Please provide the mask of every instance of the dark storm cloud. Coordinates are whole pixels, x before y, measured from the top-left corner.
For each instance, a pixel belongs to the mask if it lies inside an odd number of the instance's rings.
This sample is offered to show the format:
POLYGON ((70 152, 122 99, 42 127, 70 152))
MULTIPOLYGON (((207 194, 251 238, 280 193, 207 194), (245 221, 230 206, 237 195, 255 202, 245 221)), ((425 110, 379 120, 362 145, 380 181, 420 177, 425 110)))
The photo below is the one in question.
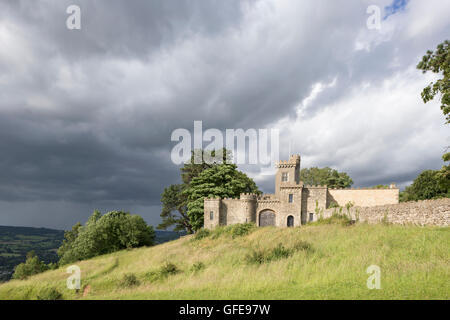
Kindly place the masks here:
MULTIPOLYGON (((359 186, 388 181, 409 182, 423 168, 438 166, 438 152, 435 148, 422 157, 414 156, 413 143, 405 143, 404 154, 411 161, 407 164, 396 154, 391 155, 390 167, 386 165, 386 153, 423 131, 422 123, 415 126, 401 126, 397 123, 384 123, 382 117, 373 127, 350 131, 340 130, 327 138, 328 129, 346 125, 345 119, 320 115, 336 106, 337 115, 344 114, 356 104, 351 98, 367 94, 359 88, 364 82, 376 87, 414 64, 418 56, 441 40, 447 25, 441 17, 434 19, 437 26, 431 36, 411 22, 422 9, 408 10, 408 6, 386 18, 384 33, 369 32, 365 27, 367 3, 357 1, 345 6, 331 1, 298 2, 288 1, 134 1, 105 0, 97 1, 2 1, 0 8, 0 224, 13 224, 67 226, 86 217, 93 209, 135 209, 157 224, 160 194, 165 186, 179 182, 179 169, 170 162, 171 134, 175 128, 193 129, 193 120, 203 120, 204 128, 260 128, 275 126, 280 119, 290 119, 282 132, 282 153, 287 156, 287 140, 298 140, 296 152, 303 153, 305 165, 330 166, 349 172, 359 186), (65 26, 67 6, 72 4, 81 6, 81 30, 68 30, 65 26), (301 104, 318 82, 327 87, 308 104, 301 104), (349 138, 352 134, 375 144, 376 153, 362 153, 368 145, 349 138), (35 202, 39 211, 46 211, 41 216, 31 213, 35 202), (386 132, 381 140, 376 139, 376 132, 386 132), (390 127, 398 127, 393 133, 385 129, 390 127), (300 123, 296 122, 299 109, 301 113, 300 123)), ((273 177, 259 177, 258 183, 264 191, 273 191, 273 177)), ((365 112, 354 112, 354 123, 364 122, 365 112)), ((380 1, 380 7, 390 5, 390 1, 380 1)), ((378 102, 367 101, 368 110, 378 102)), ((419 146, 420 153, 426 150, 425 143, 419 146)))

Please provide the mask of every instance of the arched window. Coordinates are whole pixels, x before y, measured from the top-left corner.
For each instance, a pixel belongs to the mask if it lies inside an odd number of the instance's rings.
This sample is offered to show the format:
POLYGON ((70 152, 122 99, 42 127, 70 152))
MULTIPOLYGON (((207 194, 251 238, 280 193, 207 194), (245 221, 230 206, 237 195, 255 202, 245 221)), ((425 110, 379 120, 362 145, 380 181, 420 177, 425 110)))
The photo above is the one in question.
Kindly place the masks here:
POLYGON ((210 211, 210 220, 213 220, 214 218, 214 212, 212 211, 210 211))
POLYGON ((289 227, 293 227, 294 225, 294 217, 292 216, 288 216, 287 221, 287 226, 289 227))

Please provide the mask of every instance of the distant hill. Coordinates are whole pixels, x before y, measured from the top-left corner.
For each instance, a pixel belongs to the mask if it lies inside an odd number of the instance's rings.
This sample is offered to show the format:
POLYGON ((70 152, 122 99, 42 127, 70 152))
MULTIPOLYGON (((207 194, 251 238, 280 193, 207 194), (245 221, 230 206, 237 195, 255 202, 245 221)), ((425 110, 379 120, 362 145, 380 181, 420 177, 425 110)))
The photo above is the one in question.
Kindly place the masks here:
POLYGON ((77 263, 82 272, 81 288, 78 292, 66 288, 66 267, 42 273, 25 280, 14 280, 0 285, 0 299, 36 299, 44 289, 52 287, 61 293, 64 299, 187 299, 191 300, 212 299, 384 299, 450 299, 449 262, 450 228, 388 225, 374 225, 359 223, 349 226, 334 223, 290 228, 254 228, 248 235, 242 235, 242 229, 218 228, 209 235, 204 232, 152 247, 120 251, 77 263), (368 267, 373 265, 381 267, 381 290, 369 290, 366 282, 371 275, 367 273, 368 267))
MULTIPOLYGON (((0 282, 7 281, 11 278, 13 272, 16 265, 25 261, 27 252, 34 250, 41 260, 46 263, 55 262, 59 259, 56 252, 60 246, 64 237, 64 231, 45 228, 22 227, 0 226, 0 282)), ((176 232, 168 231, 163 231, 155 230, 156 237, 155 242, 159 244, 179 238, 181 234, 176 232)))

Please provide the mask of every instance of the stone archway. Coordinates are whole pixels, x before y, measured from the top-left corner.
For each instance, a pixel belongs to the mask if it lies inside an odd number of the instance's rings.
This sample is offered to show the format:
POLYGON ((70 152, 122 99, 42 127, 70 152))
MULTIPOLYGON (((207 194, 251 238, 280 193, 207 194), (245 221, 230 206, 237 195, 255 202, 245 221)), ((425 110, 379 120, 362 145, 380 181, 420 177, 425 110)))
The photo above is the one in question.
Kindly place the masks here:
POLYGON ((260 227, 271 226, 275 226, 275 212, 271 210, 264 210, 259 213, 259 225, 260 227))

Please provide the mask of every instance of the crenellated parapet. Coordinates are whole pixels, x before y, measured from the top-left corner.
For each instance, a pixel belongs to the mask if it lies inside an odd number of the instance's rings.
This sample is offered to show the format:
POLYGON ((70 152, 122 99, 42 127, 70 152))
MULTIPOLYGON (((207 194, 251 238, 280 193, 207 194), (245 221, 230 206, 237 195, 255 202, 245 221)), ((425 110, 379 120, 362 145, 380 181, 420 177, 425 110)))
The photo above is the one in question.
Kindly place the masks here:
POLYGON ((327 185, 304 185, 304 188, 313 189, 326 189, 328 188, 327 185))

